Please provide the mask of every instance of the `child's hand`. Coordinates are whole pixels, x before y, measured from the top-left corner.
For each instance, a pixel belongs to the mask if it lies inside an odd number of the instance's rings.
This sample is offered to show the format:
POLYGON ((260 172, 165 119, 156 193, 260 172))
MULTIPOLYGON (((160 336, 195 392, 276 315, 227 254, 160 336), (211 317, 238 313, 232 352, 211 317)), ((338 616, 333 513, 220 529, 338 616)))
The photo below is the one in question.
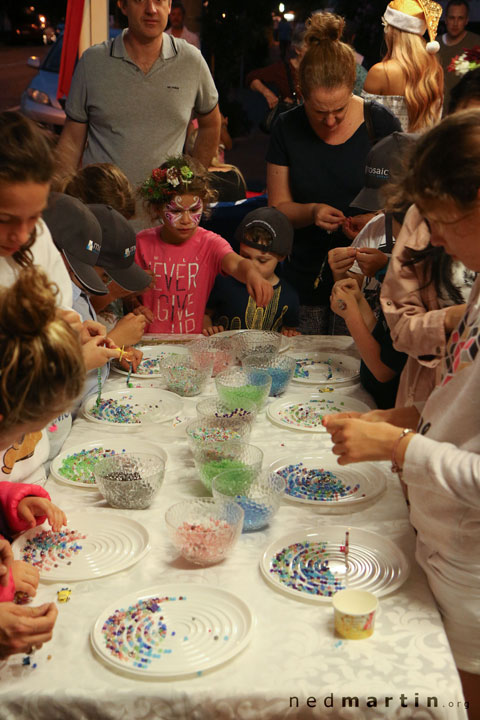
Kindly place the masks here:
POLYGON ((290 337, 296 336, 302 334, 295 328, 291 328, 284 326, 283 326, 281 330, 281 334, 285 336, 290 337))
POLYGON ((146 316, 140 313, 137 314, 130 312, 118 321, 113 329, 109 332, 108 337, 110 337, 117 346, 130 346, 138 343, 141 339, 144 333, 145 326, 147 322, 146 316))
POLYGON ((358 303, 363 297, 362 292, 357 282, 354 278, 345 278, 340 280, 335 283, 334 287, 336 287, 337 291, 341 291, 350 295, 354 296, 358 303))
POLYGON ((152 310, 147 307, 143 305, 139 305, 132 310, 133 314, 137 315, 139 314, 143 315, 146 319, 147 323, 151 323, 155 320, 152 310))
POLYGON ((23 561, 18 560, 14 560, 11 567, 16 592, 26 593, 30 597, 34 597, 39 583, 39 572, 37 568, 23 561))
POLYGON ((246 285, 248 293, 255 301, 258 307, 266 307, 272 298, 273 296, 273 286, 266 280, 265 280, 255 268, 248 268, 246 276, 246 285))
POLYGON ((26 496, 19 503, 17 509, 18 514, 21 519, 30 524, 31 529, 36 527, 36 518, 45 515, 53 531, 58 532, 62 526, 67 525, 67 519, 65 513, 48 499, 35 496, 26 496))
MULTIPOLYGON (((348 282, 348 280, 339 280, 333 287, 330 299, 331 310, 341 317, 346 318, 350 311, 356 308, 358 309, 358 302, 352 289, 343 287, 342 284, 348 282)), ((353 283, 358 287, 356 281, 352 280, 353 283)))
POLYGON ((0 657, 6 657, 15 653, 31 652, 33 647, 39 649, 43 643, 51 639, 54 625, 59 611, 52 602, 36 607, 32 607, 17 605, 12 602, 0 603, 0 657))
POLYGON ((96 368, 101 367, 106 364, 109 360, 119 357, 120 349, 115 346, 108 338, 99 335, 92 338, 82 346, 82 352, 85 365, 87 371, 96 368))
POLYGON ((13 561, 13 554, 10 543, 4 538, 0 538, 0 585, 4 587, 8 586, 9 580, 9 570, 12 565, 13 561))
POLYGON ((136 373, 138 366, 142 360, 144 354, 139 350, 133 347, 124 348, 124 353, 120 362, 120 364, 125 370, 129 370, 131 363, 132 367, 132 371, 136 373))
POLYGON ((352 247, 339 247, 331 249, 328 253, 328 262, 332 271, 336 275, 345 274, 352 266, 356 257, 356 249, 352 247))
POLYGON ((384 253, 376 248, 363 247, 356 250, 356 259, 359 266, 362 271, 362 273, 368 277, 374 277, 376 273, 388 263, 388 256, 384 253))
POLYGON ((102 324, 96 321, 90 320, 85 320, 82 325, 83 325, 80 337, 81 342, 85 344, 93 338, 102 337, 106 337, 106 327, 102 324))
POLYGON ((207 337, 208 337, 220 332, 223 332, 224 330, 223 326, 210 326, 203 329, 202 334, 207 337))

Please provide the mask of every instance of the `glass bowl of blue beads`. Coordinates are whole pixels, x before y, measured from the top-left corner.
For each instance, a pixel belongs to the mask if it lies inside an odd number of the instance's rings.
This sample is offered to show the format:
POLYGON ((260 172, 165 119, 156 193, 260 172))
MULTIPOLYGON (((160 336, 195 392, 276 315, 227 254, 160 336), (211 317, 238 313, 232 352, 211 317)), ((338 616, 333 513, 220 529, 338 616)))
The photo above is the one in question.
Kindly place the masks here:
POLYGON ((289 356, 283 355, 261 354, 256 353, 245 356, 242 360, 242 365, 245 370, 265 370, 272 376, 272 382, 269 395, 274 397, 284 393, 292 380, 296 365, 296 360, 289 356))
POLYGON ((165 461, 156 454, 140 453, 124 453, 107 457, 97 462, 94 467, 94 472, 96 484, 99 490, 111 507, 127 509, 144 509, 149 507, 163 482, 165 473, 165 461))
POLYGON ((267 526, 277 512, 282 500, 285 490, 285 479, 278 474, 270 471, 264 471, 254 478, 245 471, 240 469, 224 470, 212 479, 212 489, 213 497, 222 500, 228 500, 236 502, 244 510, 243 532, 259 530, 267 526))

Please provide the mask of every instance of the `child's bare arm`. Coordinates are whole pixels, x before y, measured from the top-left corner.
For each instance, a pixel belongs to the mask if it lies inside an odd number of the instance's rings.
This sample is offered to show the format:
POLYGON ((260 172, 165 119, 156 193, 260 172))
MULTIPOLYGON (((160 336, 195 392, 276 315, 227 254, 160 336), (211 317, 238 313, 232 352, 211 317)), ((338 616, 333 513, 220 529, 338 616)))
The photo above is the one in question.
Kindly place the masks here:
POLYGON ((362 359, 372 373, 379 382, 386 382, 394 378, 397 373, 383 363, 380 356, 381 346, 374 338, 363 317, 358 301, 353 293, 347 291, 336 283, 332 291, 331 300, 331 309, 344 319, 355 343, 362 359))

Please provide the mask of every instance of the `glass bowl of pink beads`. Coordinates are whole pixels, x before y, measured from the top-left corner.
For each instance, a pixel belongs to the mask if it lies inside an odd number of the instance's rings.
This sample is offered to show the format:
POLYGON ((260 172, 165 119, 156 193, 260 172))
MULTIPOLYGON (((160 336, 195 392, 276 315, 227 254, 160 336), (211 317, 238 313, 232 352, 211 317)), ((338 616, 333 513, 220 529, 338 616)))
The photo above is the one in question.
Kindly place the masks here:
POLYGON ((205 337, 201 339, 193 341, 188 347, 189 351, 194 358, 207 354, 211 355, 213 362, 212 376, 214 377, 236 363, 236 355, 232 348, 232 338, 214 335, 210 337, 205 337))
POLYGON ((164 516, 170 537, 175 547, 188 562, 204 566, 215 564, 221 561, 230 554, 242 531, 244 516, 244 511, 236 502, 217 500, 213 498, 195 498, 178 502, 169 508, 164 516))

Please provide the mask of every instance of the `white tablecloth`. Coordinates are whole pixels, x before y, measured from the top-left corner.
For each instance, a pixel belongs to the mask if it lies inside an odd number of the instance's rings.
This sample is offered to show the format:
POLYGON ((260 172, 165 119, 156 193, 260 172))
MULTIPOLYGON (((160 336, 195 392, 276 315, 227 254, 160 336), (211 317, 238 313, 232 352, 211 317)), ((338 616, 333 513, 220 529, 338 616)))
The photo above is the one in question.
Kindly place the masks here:
MULTIPOLYGON (((118 574, 86 582, 71 583, 71 601, 60 606, 53 640, 31 656, 31 666, 22 665, 22 655, 12 656, 0 666, 0 718, 15 720, 121 720, 139 719, 150 720, 270 720, 283 718, 404 719, 444 718, 450 720, 466 718, 460 683, 439 615, 424 576, 414 560, 415 539, 397 477, 391 474, 387 463, 378 465, 378 472, 386 474, 387 492, 375 503, 349 515, 321 515, 310 505, 283 504, 267 530, 242 535, 231 557, 213 567, 197 568, 178 558, 167 537, 163 512, 181 498, 204 495, 184 435, 184 418, 194 417, 197 398, 184 399, 183 411, 175 421, 138 434, 160 444, 169 453, 164 485, 150 508, 143 511, 109 510, 141 521, 150 531, 152 550, 138 564, 118 574), (98 660, 90 645, 89 633, 99 613, 117 598, 136 590, 178 581, 222 587, 236 593, 248 603, 258 620, 252 640, 245 650, 223 666, 198 676, 166 681, 149 681, 115 673, 98 660), (259 562, 266 545, 293 529, 335 524, 349 525, 375 531, 399 544, 413 565, 407 582, 395 593, 381 598, 374 636, 366 640, 340 640, 334 634, 332 606, 302 602, 275 591, 260 575, 259 562)), ((265 466, 287 453, 310 454, 329 441, 325 435, 305 433, 272 425, 263 413, 257 420, 250 441, 265 450, 265 466)), ((66 511, 83 509, 87 512, 107 506, 97 491, 63 485, 50 478, 46 486, 54 501, 66 511)), ((350 338, 296 338, 293 347, 312 350, 343 349, 354 354, 350 338)), ((106 435, 102 427, 78 418, 63 449, 106 435)), ((55 600, 60 584, 41 584, 37 601, 55 600)), ((374 406, 368 395, 357 385, 341 389, 374 406)), ((286 398, 305 393, 306 388, 292 383, 286 398)), ((124 385, 125 377, 112 376, 108 383, 124 385)), ((215 392, 212 380, 207 394, 215 392)))

